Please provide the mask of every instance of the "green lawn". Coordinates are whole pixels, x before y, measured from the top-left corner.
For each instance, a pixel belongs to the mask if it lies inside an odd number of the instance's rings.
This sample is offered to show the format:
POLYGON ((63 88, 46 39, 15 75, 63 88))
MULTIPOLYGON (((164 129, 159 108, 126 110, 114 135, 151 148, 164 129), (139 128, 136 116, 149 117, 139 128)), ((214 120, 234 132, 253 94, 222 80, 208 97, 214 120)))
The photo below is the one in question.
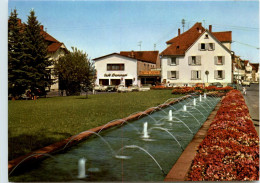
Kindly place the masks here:
POLYGON ((83 131, 105 124, 111 120, 125 117, 132 113, 145 110, 146 109, 160 104, 173 97, 180 97, 175 95, 172 95, 170 90, 153 90, 146 92, 118 93, 113 93, 94 95, 90 95, 88 100, 83 96, 62 97, 46 98, 41 98, 35 101, 9 101, 9 152, 9 160, 25 154, 50 144, 69 137, 83 131))

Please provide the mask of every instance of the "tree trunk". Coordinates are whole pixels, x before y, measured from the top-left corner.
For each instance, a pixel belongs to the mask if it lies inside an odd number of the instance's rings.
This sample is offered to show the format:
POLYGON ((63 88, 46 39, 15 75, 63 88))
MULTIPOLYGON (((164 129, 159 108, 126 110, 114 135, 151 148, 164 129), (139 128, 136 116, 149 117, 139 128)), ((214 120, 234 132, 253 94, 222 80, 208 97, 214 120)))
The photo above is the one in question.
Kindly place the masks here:
POLYGON ((86 90, 86 97, 88 100, 88 90, 86 90))

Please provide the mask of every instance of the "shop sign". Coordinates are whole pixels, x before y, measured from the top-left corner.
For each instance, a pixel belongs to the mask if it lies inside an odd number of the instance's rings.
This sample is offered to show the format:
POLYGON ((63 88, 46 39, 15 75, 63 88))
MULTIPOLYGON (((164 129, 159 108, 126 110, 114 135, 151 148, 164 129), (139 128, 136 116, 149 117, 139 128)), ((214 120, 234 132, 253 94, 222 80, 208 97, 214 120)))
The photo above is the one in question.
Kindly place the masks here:
POLYGON ((111 73, 113 74, 110 73, 108 74, 104 74, 104 77, 124 77, 128 75, 126 74, 121 74, 111 73))

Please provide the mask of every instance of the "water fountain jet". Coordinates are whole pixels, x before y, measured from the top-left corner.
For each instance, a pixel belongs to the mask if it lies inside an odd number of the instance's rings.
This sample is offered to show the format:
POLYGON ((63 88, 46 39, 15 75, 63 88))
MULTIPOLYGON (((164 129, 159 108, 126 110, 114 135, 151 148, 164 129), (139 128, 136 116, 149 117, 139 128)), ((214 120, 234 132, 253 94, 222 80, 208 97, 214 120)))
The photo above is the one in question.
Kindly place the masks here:
POLYGON ((80 160, 79 158, 78 165, 78 174, 77 178, 82 179, 86 178, 87 177, 85 168, 86 164, 85 166, 86 162, 86 159, 85 158, 81 158, 80 160))
POLYGON ((169 110, 169 121, 172 121, 172 110, 169 110))
POLYGON ((142 138, 149 138, 148 132, 147 128, 148 130, 148 124, 146 121, 143 125, 143 134, 142 138))

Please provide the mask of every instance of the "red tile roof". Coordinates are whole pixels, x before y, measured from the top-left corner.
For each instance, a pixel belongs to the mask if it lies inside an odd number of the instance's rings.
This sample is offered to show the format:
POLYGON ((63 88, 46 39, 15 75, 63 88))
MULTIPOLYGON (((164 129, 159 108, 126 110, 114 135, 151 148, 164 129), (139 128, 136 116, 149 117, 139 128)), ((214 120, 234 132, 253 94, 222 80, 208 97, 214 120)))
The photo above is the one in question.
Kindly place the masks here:
POLYGON ((46 41, 54 42, 59 43, 59 41, 57 40, 49 34, 43 30, 40 31, 42 32, 40 32, 46 41))
POLYGON ((232 42, 232 31, 228 31, 224 32, 212 32, 213 35, 221 42, 232 42))
POLYGON ((255 64, 251 63, 249 64, 251 65, 253 70, 257 70, 255 71, 258 72, 259 64, 260 63, 253 63, 255 64))
POLYGON ((48 51, 49 52, 55 52, 61 47, 63 43, 59 43, 53 42, 55 43, 51 43, 48 47, 47 49, 48 51))
POLYGON ((157 58, 158 60, 159 51, 121 51, 120 54, 121 55, 132 58, 142 61, 149 62, 155 64, 156 64, 157 58))
MULTIPOLYGON (((161 54, 162 55, 184 55, 186 51, 199 37, 205 30, 201 23, 198 22, 192 26, 190 29, 176 37, 166 42, 166 43, 171 45, 165 49, 161 54)), ((230 31, 226 32, 211 32, 211 33, 215 38, 221 42, 231 42, 231 36, 232 32, 230 31)))

